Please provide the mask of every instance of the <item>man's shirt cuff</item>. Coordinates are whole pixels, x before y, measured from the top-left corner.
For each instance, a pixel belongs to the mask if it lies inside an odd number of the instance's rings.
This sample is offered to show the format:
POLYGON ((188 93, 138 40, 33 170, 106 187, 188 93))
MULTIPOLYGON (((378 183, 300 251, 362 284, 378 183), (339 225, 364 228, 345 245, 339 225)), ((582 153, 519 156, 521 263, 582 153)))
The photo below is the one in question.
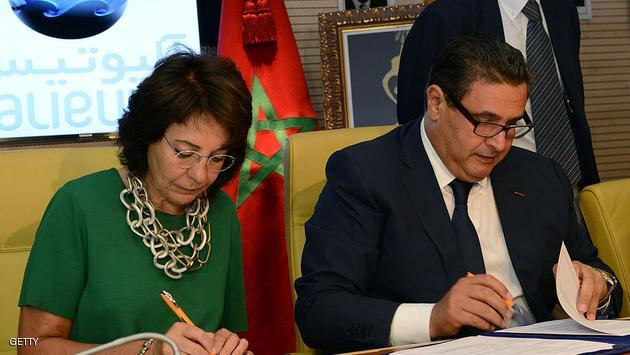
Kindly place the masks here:
POLYGON ((435 304, 431 303, 424 304, 416 303, 402 303, 397 309, 392 320, 390 332, 390 344, 394 346, 408 344, 426 342, 430 341, 430 319, 432 310, 435 304))

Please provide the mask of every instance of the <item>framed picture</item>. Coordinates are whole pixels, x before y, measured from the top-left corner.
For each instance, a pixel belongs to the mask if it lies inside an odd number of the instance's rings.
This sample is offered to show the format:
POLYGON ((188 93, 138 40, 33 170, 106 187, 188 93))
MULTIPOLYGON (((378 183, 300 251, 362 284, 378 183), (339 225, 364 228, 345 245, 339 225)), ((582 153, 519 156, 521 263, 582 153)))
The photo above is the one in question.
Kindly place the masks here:
POLYGON ((323 90, 324 121, 326 129, 397 124, 396 113, 397 75, 401 51, 407 34, 413 22, 423 9, 423 5, 404 5, 319 14, 319 23, 321 50, 323 90))
POLYGON ((361 9, 379 7, 394 5, 396 0, 338 0, 338 6, 339 10, 346 10, 361 9))

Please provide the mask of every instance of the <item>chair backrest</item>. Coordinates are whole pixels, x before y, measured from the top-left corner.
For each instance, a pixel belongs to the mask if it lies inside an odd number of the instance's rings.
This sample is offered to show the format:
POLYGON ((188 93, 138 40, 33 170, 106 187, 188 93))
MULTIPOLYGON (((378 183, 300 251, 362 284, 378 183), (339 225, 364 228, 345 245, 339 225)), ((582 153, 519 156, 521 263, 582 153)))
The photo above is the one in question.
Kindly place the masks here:
POLYGON ((0 354, 15 354, 16 348, 9 345, 9 339, 17 336, 17 330, 19 310, 17 305, 25 266, 39 221, 50 199, 60 186, 72 179, 96 171, 119 165, 116 155, 117 151, 115 147, 91 147, 89 148, 53 148, 0 151, 0 166, 2 170, 0 177, 0 217, 3 223, 0 232, 0 324, 0 354))
MULTIPOLYGON (((289 136, 285 148, 285 229, 290 278, 292 282, 292 295, 295 304, 296 295, 293 284, 296 279, 301 276, 301 258, 305 240, 304 224, 311 216, 322 189, 326 181, 325 172, 325 165, 330 155, 336 151, 359 142, 370 140, 386 133, 396 126, 385 126, 329 130, 301 133, 289 136)), ((297 352, 304 352, 309 350, 302 340, 298 330, 296 327, 297 347, 297 352)))
POLYGON ((630 316, 630 178, 599 183, 585 187, 580 194, 580 202, 585 221, 593 242, 598 249, 600 257, 613 269, 624 289, 624 298, 621 316, 626 317, 630 316))

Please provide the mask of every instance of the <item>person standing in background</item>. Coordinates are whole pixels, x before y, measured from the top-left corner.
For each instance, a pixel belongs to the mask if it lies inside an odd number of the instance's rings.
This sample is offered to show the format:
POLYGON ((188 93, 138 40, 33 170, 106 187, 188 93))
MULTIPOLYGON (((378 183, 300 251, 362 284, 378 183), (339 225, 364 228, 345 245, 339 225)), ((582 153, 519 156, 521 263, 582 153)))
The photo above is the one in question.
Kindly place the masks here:
POLYGON ((485 33, 505 41, 523 53, 532 71, 533 80, 526 108, 535 125, 534 130, 514 145, 542 154, 556 160, 567 174, 573 186, 581 187, 599 182, 599 177, 595 160, 589 128, 584 109, 584 89, 579 59, 580 39, 580 25, 574 2, 569 0, 440 0, 426 7, 415 22, 408 36, 402 53, 398 77, 398 99, 397 114, 399 123, 403 124, 421 116, 425 109, 424 90, 431 64, 442 51, 449 39, 462 34, 478 32, 485 33), (552 88, 537 83, 551 83, 552 88))

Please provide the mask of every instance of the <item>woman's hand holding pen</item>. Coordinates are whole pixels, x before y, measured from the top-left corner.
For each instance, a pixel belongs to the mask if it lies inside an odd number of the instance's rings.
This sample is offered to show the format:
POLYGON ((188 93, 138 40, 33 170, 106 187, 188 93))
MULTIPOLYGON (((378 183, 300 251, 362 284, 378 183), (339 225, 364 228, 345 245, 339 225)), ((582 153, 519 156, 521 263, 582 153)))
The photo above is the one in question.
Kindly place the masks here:
POLYGON ((213 335, 213 342, 214 354, 219 355, 226 355, 231 354, 238 355, 242 354, 249 355, 253 355, 252 352, 247 350, 249 345, 247 340, 239 337, 237 334, 233 333, 226 329, 223 328, 214 333, 206 333, 213 335))
MULTIPOLYGON (((182 322, 175 323, 169 330, 166 335, 170 337, 177 343, 179 348, 182 353, 192 354, 231 355, 253 355, 252 351, 248 351, 248 341, 245 339, 240 339, 238 335, 224 328, 220 329, 214 333, 210 332, 205 332, 201 329, 197 327, 193 323, 169 292, 162 290, 161 297, 171 310, 179 317, 182 322)), ((162 344, 160 352, 155 355, 167 354, 171 355, 171 350, 166 344, 162 344)))
MULTIPOLYGON (((167 331, 166 335, 172 339, 178 346, 182 354, 201 355, 213 354, 214 355, 253 355, 252 351, 248 351, 248 344, 247 340, 239 338, 236 334, 231 332, 226 329, 221 329, 214 333, 207 332, 193 325, 187 324, 183 322, 177 322, 167 331)), ((152 348, 151 354, 158 355, 171 355, 172 351, 169 345, 157 341, 152 348)))
POLYGON ((430 318, 430 335, 432 339, 457 335, 462 327, 469 326, 487 331, 492 331, 506 326, 505 319, 509 319, 512 315, 507 304, 512 301, 512 297, 506 287, 493 276, 484 274, 460 278, 433 308, 430 318))
MULTIPOLYGON (((206 355, 213 352, 213 337, 202 329, 192 325, 181 322, 177 322, 172 325, 165 335, 172 339, 177 345, 181 352, 194 355, 201 354, 206 355)), ((152 354, 159 355, 172 355, 172 350, 168 344, 156 341, 151 350, 153 350, 152 354)))

